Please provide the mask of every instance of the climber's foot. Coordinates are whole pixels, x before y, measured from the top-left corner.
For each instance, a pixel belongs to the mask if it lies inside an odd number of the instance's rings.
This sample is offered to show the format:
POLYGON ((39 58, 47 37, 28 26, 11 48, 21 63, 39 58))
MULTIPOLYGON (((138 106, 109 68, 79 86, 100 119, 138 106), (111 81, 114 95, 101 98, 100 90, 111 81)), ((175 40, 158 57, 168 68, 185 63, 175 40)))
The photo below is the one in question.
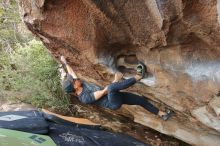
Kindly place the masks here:
POLYGON ((142 80, 145 76, 146 74, 146 66, 143 62, 139 62, 136 68, 137 74, 138 75, 141 77, 142 80))
POLYGON ((166 121, 172 116, 174 112, 172 110, 168 109, 166 109, 165 112, 167 114, 162 115, 161 118, 162 119, 165 121, 166 121))

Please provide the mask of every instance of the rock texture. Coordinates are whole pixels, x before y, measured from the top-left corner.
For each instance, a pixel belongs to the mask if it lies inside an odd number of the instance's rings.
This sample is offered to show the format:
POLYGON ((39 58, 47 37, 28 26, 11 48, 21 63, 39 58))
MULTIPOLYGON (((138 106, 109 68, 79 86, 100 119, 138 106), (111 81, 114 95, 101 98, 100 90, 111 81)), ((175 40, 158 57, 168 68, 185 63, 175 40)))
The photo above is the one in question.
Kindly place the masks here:
MULTIPOLYGON (((128 90, 147 96, 157 105, 161 107, 167 106, 173 109, 176 114, 170 121, 164 122, 148 113, 139 107, 127 106, 123 107, 137 123, 148 126, 161 132, 178 138, 191 144, 198 145, 211 146, 220 144, 220 139, 219 124, 220 120, 219 113, 219 98, 218 94, 220 89, 220 42, 218 41, 220 38, 220 0, 155 0, 112 0, 110 1, 101 0, 20 0, 21 12, 24 21, 29 29, 42 40, 53 56, 58 59, 61 54, 64 54, 79 76, 89 81, 102 85, 108 84, 112 78, 111 73, 117 70, 124 72, 127 78, 134 73, 134 64, 139 60, 144 62, 148 67, 148 77, 141 82, 128 90)), ((114 114, 118 114, 116 110, 114 114)))

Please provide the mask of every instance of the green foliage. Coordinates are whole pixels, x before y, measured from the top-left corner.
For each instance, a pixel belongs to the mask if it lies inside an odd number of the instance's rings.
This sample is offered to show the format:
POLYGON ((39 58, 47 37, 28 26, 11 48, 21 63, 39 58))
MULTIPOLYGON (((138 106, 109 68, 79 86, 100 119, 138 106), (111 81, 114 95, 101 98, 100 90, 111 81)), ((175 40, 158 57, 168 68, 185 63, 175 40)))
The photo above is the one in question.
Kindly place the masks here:
POLYGON ((48 107, 57 109, 61 110, 68 107, 69 102, 67 97, 61 89, 60 81, 58 71, 57 72, 58 65, 49 54, 42 44, 41 42, 34 40, 30 33, 22 22, 19 13, 19 9, 16 0, 0 0, 0 96, 3 95, 8 98, 17 99, 30 103, 38 107, 48 107))
POLYGON ((54 60, 48 53, 44 46, 43 46, 41 42, 33 40, 23 47, 19 45, 17 47, 9 59, 5 54, 0 56, 1 58, 0 62, 4 66, 1 72, 3 78, 0 79, 4 80, 1 86, 6 90, 23 93, 27 97, 22 97, 22 99, 38 107, 51 107, 56 109, 60 109, 67 108, 69 103, 67 96, 64 93, 61 88, 59 75, 58 70, 58 64, 54 60))
POLYGON ((19 43, 21 44, 31 40, 32 38, 31 36, 30 38, 30 33, 27 32, 24 25, 22 23, 19 13, 19 9, 16 0, 3 0, 1 1, 0 2, 0 47, 7 50, 12 50, 17 43, 19 43))

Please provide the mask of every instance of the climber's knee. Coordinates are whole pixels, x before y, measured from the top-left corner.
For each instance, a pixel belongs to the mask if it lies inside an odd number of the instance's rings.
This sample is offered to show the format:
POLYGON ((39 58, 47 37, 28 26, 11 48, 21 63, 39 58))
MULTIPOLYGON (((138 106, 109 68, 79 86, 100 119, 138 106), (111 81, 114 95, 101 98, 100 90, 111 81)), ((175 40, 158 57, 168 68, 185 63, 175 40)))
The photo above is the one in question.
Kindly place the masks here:
POLYGON ((108 86, 108 93, 114 92, 115 90, 114 86, 115 85, 111 84, 109 85, 108 86))
POLYGON ((121 106, 121 104, 111 104, 111 106, 110 104, 108 108, 112 110, 116 110, 120 108, 121 106))

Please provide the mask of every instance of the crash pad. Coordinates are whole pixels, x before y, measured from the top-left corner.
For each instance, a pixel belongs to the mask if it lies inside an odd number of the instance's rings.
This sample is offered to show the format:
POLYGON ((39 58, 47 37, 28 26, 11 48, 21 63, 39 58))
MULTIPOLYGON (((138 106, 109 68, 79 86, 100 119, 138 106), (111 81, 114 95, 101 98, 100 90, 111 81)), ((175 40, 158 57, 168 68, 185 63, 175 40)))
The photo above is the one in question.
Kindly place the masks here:
POLYGON ((58 146, 149 146, 134 138, 124 134, 113 133, 101 130, 98 130, 83 128, 68 126, 61 125, 53 123, 49 123, 49 135, 54 141, 58 146))
POLYGON ((0 128, 0 146, 56 146, 56 145, 50 137, 48 136, 43 135, 35 134, 24 132, 13 130, 6 129, 0 128))
POLYGON ((4 112, 0 112, 0 128, 2 128, 27 132, 38 134, 46 134, 48 131, 48 124, 44 117, 42 113, 36 110, 32 110, 28 111, 22 111, 4 112))

